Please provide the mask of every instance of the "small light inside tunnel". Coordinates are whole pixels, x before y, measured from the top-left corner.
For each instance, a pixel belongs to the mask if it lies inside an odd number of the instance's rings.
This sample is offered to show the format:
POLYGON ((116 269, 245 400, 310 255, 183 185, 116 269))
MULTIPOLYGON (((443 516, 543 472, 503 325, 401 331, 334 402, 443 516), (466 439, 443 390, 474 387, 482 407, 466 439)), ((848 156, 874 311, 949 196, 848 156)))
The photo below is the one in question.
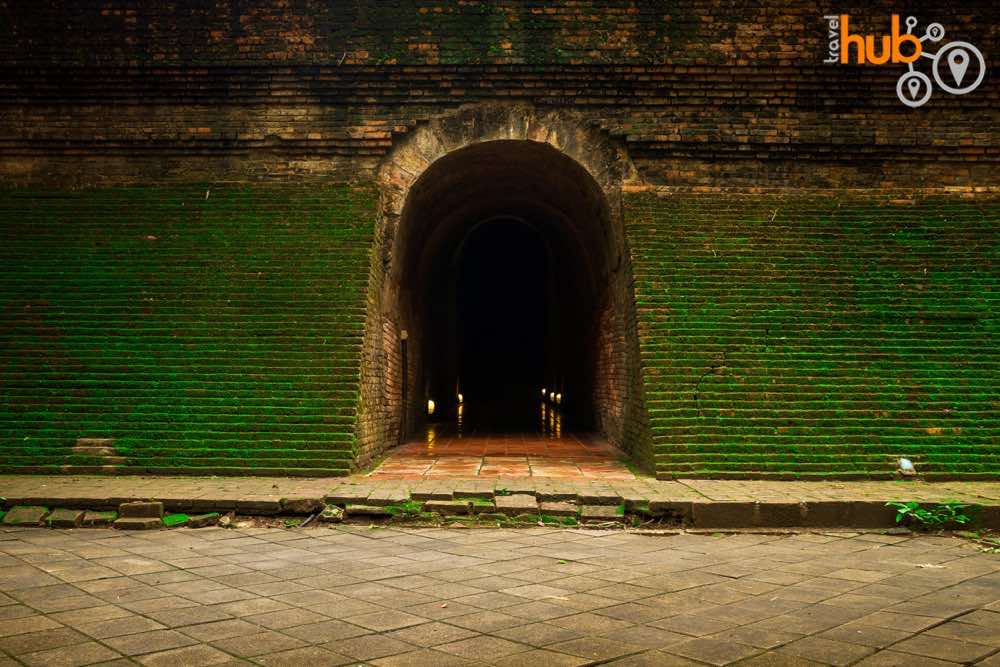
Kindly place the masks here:
POLYGON ((555 399, 557 404, 561 404, 562 396, 562 394, 561 393, 557 393, 555 399))
POLYGON ((427 403, 427 411, 428 415, 433 415, 435 411, 435 404, 434 400, 430 399, 429 399, 427 403))
POLYGON ((549 397, 550 401, 554 401, 555 399, 555 392, 550 392, 549 397))
POLYGON ((461 404, 464 402, 464 398, 462 393, 458 393, 457 396, 458 403, 461 404))
POLYGON ((544 386, 541 391, 542 396, 544 399, 547 395, 547 390, 544 386))

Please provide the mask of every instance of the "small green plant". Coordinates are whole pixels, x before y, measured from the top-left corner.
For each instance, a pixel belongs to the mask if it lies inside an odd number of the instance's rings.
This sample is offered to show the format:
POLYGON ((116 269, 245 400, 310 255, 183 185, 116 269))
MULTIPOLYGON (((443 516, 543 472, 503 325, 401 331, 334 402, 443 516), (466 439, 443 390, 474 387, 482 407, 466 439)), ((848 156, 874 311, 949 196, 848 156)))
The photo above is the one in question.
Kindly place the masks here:
POLYGON ((513 494, 508 488, 502 487, 504 488, 495 489, 494 494, 496 496, 509 496, 513 494))
POLYGON ((957 502, 945 502, 926 507, 915 501, 906 502, 890 502, 885 505, 896 510, 896 523, 919 529, 929 530, 943 527, 947 525, 965 525, 972 522, 973 518, 970 514, 975 507, 957 502))

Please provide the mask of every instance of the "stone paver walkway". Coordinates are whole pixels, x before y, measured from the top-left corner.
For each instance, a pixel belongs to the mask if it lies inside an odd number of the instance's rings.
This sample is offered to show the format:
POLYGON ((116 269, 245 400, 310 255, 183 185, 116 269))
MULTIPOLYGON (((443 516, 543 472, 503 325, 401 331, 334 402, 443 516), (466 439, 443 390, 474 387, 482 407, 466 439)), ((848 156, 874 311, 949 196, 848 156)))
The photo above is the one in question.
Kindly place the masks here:
POLYGON ((7 529, 0 534, 0 665, 34 665, 362 665, 394 667, 615 665, 619 666, 780 665, 943 666, 957 664, 1000 665, 1000 559, 955 538, 806 533, 788 536, 684 534, 654 537, 618 532, 537 529, 517 530, 377 529, 343 527, 307 529, 188 529, 137 534, 106 530, 7 529))
POLYGON ((621 461, 623 454, 598 434, 492 433, 459 434, 442 426, 430 426, 425 437, 412 440, 389 451, 384 461, 368 476, 373 479, 415 480, 481 477, 498 478, 536 477, 562 479, 632 480, 636 477, 621 461))
POLYGON ((310 514, 325 504, 381 506, 417 501, 481 498, 491 505, 518 501, 519 510, 501 510, 511 514, 547 514, 545 503, 567 501, 580 510, 590 506, 608 506, 647 517, 667 517, 695 528, 790 527, 794 526, 876 528, 893 526, 895 511, 884 506, 887 501, 917 501, 925 504, 956 501, 976 506, 977 526, 1000 528, 1000 482, 925 482, 913 481, 834 482, 791 482, 736 480, 688 480, 662 481, 646 478, 616 481, 588 479, 504 478, 381 480, 363 476, 317 479, 298 478, 33 476, 0 475, 0 493, 4 506, 41 506, 51 508, 116 509, 123 501, 159 499, 168 511, 193 513, 212 511, 248 514, 310 514))

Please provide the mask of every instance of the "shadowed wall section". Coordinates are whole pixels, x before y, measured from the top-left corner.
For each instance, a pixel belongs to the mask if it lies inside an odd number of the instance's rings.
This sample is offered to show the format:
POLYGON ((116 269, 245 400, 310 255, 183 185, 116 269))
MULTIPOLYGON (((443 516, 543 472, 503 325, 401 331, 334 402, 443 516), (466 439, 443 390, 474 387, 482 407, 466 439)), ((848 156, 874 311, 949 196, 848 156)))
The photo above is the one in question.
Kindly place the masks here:
POLYGON ((108 460, 71 450, 79 438, 113 439, 117 470, 133 472, 344 474, 353 462, 367 268, 375 211, 372 191, 342 187, 306 189, 269 186, 247 188, 193 186, 167 189, 154 187, 73 192, 12 191, 0 194, 0 305, 0 469, 49 471, 70 463, 79 471, 94 470, 108 460))

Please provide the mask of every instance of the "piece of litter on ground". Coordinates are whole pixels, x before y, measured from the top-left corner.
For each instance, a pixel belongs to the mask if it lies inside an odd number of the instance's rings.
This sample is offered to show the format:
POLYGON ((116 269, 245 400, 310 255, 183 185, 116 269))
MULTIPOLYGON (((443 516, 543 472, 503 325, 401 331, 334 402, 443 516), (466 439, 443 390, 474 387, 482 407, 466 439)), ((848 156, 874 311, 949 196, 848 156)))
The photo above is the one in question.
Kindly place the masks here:
POLYGON ((927 563, 922 564, 916 564, 916 567, 920 568, 931 569, 944 569, 946 566, 927 563))

